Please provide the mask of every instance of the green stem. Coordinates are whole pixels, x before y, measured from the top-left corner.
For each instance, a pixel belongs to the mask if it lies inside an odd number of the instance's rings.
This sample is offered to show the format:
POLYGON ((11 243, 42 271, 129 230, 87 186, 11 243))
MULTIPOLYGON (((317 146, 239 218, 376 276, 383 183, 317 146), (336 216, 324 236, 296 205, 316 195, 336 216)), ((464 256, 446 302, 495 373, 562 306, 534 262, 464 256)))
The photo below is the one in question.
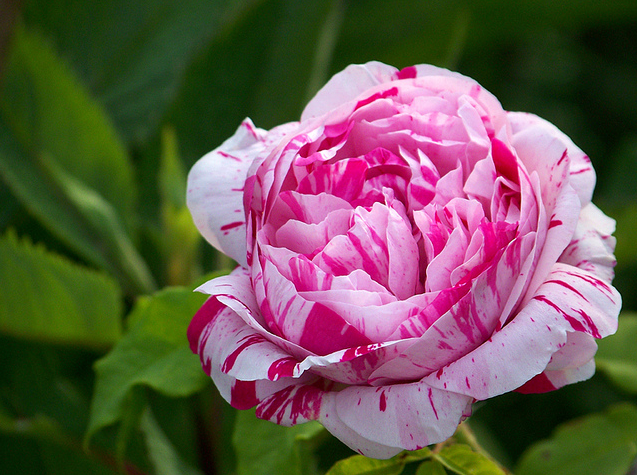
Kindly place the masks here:
POLYGON ((496 463, 505 474, 509 474, 512 472, 509 471, 490 455, 479 443, 475 435, 471 429, 468 422, 466 421, 461 423, 456 431, 453 438, 459 443, 468 445, 474 451, 488 458, 496 463))

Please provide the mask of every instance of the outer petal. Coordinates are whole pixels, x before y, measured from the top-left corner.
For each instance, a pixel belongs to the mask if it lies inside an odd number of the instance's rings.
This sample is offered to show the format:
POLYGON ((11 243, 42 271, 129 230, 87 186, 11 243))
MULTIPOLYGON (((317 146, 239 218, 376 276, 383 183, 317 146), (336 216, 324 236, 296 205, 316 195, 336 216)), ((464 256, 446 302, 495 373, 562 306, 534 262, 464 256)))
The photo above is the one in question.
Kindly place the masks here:
MULTIPOLYGON (((387 457, 387 448, 380 450, 374 447, 356 447, 348 438, 348 432, 352 430, 363 438, 389 448, 400 448, 412 450, 443 441, 452 435, 462 419, 469 415, 472 398, 464 395, 439 390, 430 386, 424 381, 413 383, 377 387, 351 386, 337 393, 329 393, 325 395, 320 417, 320 421, 347 444, 369 457, 387 457)), ((391 456, 398 451, 389 452, 391 456)))
POLYGON ((621 301, 619 294, 615 289, 589 273, 570 266, 557 263, 547 280, 538 290, 533 298, 525 305, 514 319, 485 343, 472 352, 425 378, 432 386, 469 395, 481 400, 516 389, 546 369, 552 356, 567 343, 567 333, 578 331, 587 333, 597 338, 607 336, 616 330, 621 301))
POLYGON ((396 68, 377 62, 370 62, 360 65, 351 65, 335 75, 320 89, 304 110, 301 118, 301 122, 322 115, 355 98, 367 90, 377 85, 390 81, 397 72, 396 68))
POLYGON ((211 321, 205 338, 200 339, 199 344, 203 346, 201 357, 210 359, 213 354, 222 372, 234 377, 243 381, 252 381, 262 379, 277 380, 284 376, 291 376, 297 361, 292 357, 249 326, 235 313, 227 311, 220 313, 218 317, 211 321))
MULTIPOLYGON (((301 347, 274 334, 268 330, 264 319, 261 315, 253 292, 248 271, 238 266, 230 275, 216 278, 200 286, 197 290, 212 295, 219 303, 232 309, 244 322, 258 333, 282 349, 288 354, 300 361, 311 354, 301 347)), ((192 329, 189 328, 189 334, 199 332, 207 322, 196 317, 191 324, 192 329)), ((189 336, 191 343, 194 339, 189 336)))
POLYGON ((573 143, 571 139, 567 136, 554 125, 547 121, 533 114, 517 112, 508 112, 507 115, 510 122, 514 135, 514 142, 516 134, 525 133, 527 129, 534 129, 533 133, 539 136, 544 136, 551 137, 560 142, 565 150, 570 160, 569 171, 571 185, 576 191, 583 207, 591 201, 596 179, 594 170, 587 155, 578 147, 573 143))
POLYGON ((435 389, 423 382, 379 387, 351 386, 339 391, 323 381, 318 381, 312 385, 287 387, 260 403, 257 408, 257 416, 284 425, 291 425, 317 419, 333 434, 353 449, 367 456, 377 458, 389 458, 404 449, 413 450, 445 440, 453 434, 460 421, 470 413, 471 397, 435 389))
POLYGON ((607 283, 611 282, 614 276, 614 266, 616 262, 613 254, 615 247, 615 238, 611 235, 615 230, 615 221, 607 216, 591 202, 581 211, 575 232, 570 243, 560 257, 559 261, 578 267, 604 279, 607 283))
POLYGON ((243 266, 247 266, 246 257, 246 234, 243 195, 247 171, 255 160, 263 159, 271 147, 289 131, 295 128, 297 124, 291 123, 280 126, 269 132, 256 128, 247 118, 232 136, 219 147, 201 158, 190 171, 188 178, 187 202, 195 224, 202 235, 216 248, 231 257, 243 266))
POLYGON ((539 239, 546 231, 546 239, 537 243, 542 253, 536 265, 529 292, 534 292, 544 279, 572 238, 583 201, 590 198, 587 193, 592 191, 595 177, 591 167, 589 179, 593 180, 581 189, 582 184, 574 183, 572 179, 572 168, 583 161, 583 153, 573 145, 568 138, 552 125, 530 114, 508 114, 513 120, 514 133, 512 143, 521 160, 525 165, 532 179, 536 179, 541 189, 541 205, 543 209, 538 224, 539 239), (579 190, 572 185, 580 186, 579 190))
MULTIPOLYGON (((247 340, 237 339, 237 335, 242 331, 250 331, 233 310, 222 305, 213 297, 206 302, 195 316, 188 330, 191 347, 199 354, 204 370, 213 380, 223 397, 234 407, 238 409, 247 409, 252 407, 262 400, 290 385, 295 383, 302 384, 307 382, 312 377, 306 376, 299 380, 284 378, 274 382, 264 378, 260 380, 240 380, 228 374, 228 370, 234 366, 247 340)), ((247 366, 239 361, 239 366, 250 371, 247 366)), ((272 363, 276 368, 276 362, 272 363)))
POLYGON ((587 334, 579 332, 567 333, 567 342, 558 352, 554 353, 545 371, 539 374, 515 391, 523 393, 539 393, 551 391, 560 388, 565 385, 574 383, 588 379, 594 374, 595 366, 593 358, 597 350, 597 345, 594 338, 587 334))

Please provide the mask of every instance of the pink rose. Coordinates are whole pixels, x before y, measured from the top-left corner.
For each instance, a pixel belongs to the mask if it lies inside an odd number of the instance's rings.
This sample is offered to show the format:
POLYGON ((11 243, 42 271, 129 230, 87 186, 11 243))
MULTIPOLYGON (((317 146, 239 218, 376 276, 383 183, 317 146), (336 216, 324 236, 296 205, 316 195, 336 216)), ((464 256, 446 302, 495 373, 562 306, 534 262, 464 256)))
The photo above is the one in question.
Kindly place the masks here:
POLYGON ((207 282, 198 290, 212 295, 192 320, 187 337, 224 398, 239 410, 256 406, 257 416, 287 426, 316 419, 344 443, 363 454, 380 459, 445 440, 470 413, 473 402, 511 391, 543 392, 589 378, 594 372, 595 339, 615 333, 621 297, 611 285, 614 263, 614 222, 591 203, 595 176, 588 157, 556 127, 534 115, 504 111, 496 98, 468 77, 424 64, 398 70, 380 63, 351 66, 332 78, 307 106, 300 120, 265 131, 244 120, 234 136, 203 158, 189 172, 188 203, 198 229, 212 245, 240 263, 230 275, 207 282))

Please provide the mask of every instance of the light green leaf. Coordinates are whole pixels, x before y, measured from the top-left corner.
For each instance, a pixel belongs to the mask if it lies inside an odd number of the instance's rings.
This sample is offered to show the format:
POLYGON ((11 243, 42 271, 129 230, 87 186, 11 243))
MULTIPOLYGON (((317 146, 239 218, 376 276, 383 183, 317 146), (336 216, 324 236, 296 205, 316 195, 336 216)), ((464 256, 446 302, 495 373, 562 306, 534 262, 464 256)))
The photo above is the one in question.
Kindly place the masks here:
POLYGON ((186 174, 179 155, 179 148, 176 134, 174 128, 170 127, 163 127, 161 135, 161 154, 159 163, 158 180, 160 194, 163 202, 177 208, 181 208, 186 206, 186 174))
POLYGON ((168 285, 181 285, 191 282, 198 272, 197 263, 198 251, 201 238, 186 205, 186 174, 179 156, 177 140, 174 129, 167 127, 162 130, 162 150, 158 176, 158 180, 161 202, 161 215, 162 219, 161 240, 165 264, 165 274, 168 285))
POLYGON ((637 393, 637 353, 635 350, 635 343, 637 340, 637 314, 625 312, 621 314, 619 321, 619 327, 617 333, 598 342, 598 351, 595 358, 598 370, 607 375, 615 385, 624 390, 631 393, 637 393))
POLYGON ((132 224, 135 201, 135 189, 133 167, 123 146, 103 110, 44 39, 32 31, 18 27, 0 91, 0 109, 6 123, 24 149, 32 156, 48 155, 54 157, 63 170, 96 191, 108 201, 124 219, 127 225, 132 224))
POLYGON ((120 420, 124 413, 126 400, 132 389, 139 385, 145 385, 170 397, 184 397, 195 393, 208 383, 209 379, 202 370, 199 358, 190 351, 186 337, 187 326, 193 316, 206 299, 205 295, 194 293, 186 288, 167 288, 150 297, 143 297, 138 300, 129 318, 129 328, 124 336, 107 356, 98 361, 95 366, 97 377, 96 386, 91 408, 90 420, 86 436, 86 442, 99 430, 120 420))
POLYGON ((473 451, 468 445, 460 444, 455 444, 444 448, 433 457, 437 460, 449 470, 459 475, 504 475, 505 472, 492 460, 483 455, 473 451))
POLYGON ((141 421, 141 430, 145 433, 146 444, 148 451, 149 457, 155 468, 156 475, 200 475, 201 472, 187 465, 181 458, 170 441, 161 428, 148 407, 144 412, 141 421))
POLYGON ((237 415, 233 440, 237 458, 237 475, 301 475, 312 474, 316 472, 315 464, 311 448, 325 434, 325 430, 318 422, 311 422, 290 427, 282 427, 267 421, 257 419, 253 411, 241 411, 237 415))
POLYGON ((435 460, 428 460, 419 465, 416 471, 415 475, 446 475, 447 473, 445 470, 443 465, 439 462, 435 460))
POLYGON ((401 474, 404 469, 405 465, 403 461, 392 459, 384 460, 380 460, 368 458, 361 455, 355 455, 337 462, 325 475, 396 475, 401 474))
POLYGON ((418 461, 431 457, 432 453, 430 449, 426 448, 414 451, 404 451, 389 459, 385 460, 372 459, 361 455, 356 455, 342 460, 338 462, 328 471, 327 475, 392 475, 401 473, 407 463, 418 461))
POLYGON ((600 475, 625 475, 637 454, 637 408, 629 404, 619 404, 602 413, 590 415, 559 426, 551 438, 533 445, 523 455, 515 472, 516 475, 600 475))
POLYGON ((107 276, 84 268, 27 241, 20 241, 11 233, 0 239, 0 331, 20 338, 97 348, 105 348, 115 343, 121 336, 121 295, 116 283, 107 276))

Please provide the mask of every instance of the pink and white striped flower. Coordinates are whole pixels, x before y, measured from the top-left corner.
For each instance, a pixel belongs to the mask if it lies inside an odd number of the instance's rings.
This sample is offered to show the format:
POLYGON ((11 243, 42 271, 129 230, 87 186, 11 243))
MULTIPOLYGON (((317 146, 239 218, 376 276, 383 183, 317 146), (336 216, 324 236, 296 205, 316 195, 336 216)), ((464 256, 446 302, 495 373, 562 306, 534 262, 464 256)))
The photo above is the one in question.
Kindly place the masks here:
POLYGON ((189 174, 188 204, 199 230, 213 246, 239 262, 233 273, 202 285, 199 290, 211 296, 191 322, 188 335, 192 348, 226 400, 239 410, 256 406, 257 416, 286 426, 317 419, 338 438, 364 455, 383 458, 445 440, 471 411, 472 403, 510 391, 543 392, 591 377, 594 371, 595 340, 615 332, 621 297, 611 285, 614 263, 614 223, 591 202, 596 175, 587 156, 554 126, 532 114, 505 112, 496 98, 470 78, 431 66, 421 65, 398 70, 377 62, 349 67, 332 78, 307 106, 299 122, 288 123, 266 132, 246 120, 231 138, 199 161, 189 174))

